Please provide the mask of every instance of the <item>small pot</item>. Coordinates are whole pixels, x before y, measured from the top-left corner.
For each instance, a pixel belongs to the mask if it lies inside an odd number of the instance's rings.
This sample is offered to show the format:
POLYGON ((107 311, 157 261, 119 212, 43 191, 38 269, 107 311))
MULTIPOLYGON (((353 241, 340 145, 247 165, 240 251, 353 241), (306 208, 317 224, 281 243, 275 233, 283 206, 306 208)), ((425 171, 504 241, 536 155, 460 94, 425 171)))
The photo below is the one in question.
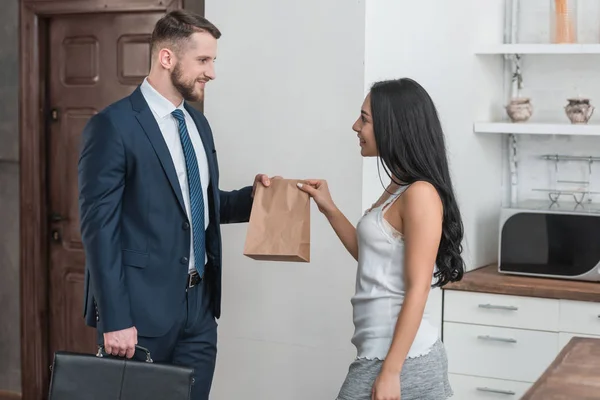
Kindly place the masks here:
POLYGON ((531 116, 533 112, 533 108, 529 98, 513 98, 507 106, 505 107, 508 115, 512 122, 524 122, 528 120, 531 116))
POLYGON ((565 111, 567 116, 572 124, 587 124, 589 120, 593 114, 595 107, 590 104, 590 99, 586 98, 573 98, 567 99, 569 103, 565 107, 565 111))

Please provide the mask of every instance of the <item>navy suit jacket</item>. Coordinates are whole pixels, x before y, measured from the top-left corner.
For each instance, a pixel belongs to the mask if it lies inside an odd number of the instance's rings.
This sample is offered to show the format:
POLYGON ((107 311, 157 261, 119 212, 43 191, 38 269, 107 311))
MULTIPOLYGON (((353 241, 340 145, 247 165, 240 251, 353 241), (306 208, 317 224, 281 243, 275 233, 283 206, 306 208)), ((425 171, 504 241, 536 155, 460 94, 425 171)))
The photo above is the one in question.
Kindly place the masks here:
MULTIPOLYGON (((130 96, 114 103, 91 118, 84 129, 78 168, 80 224, 86 260, 84 291, 84 315, 87 324, 95 327, 100 319, 103 333, 135 326, 141 336, 156 337, 164 335, 172 327, 185 299, 190 251, 190 221, 186 214, 182 195, 171 156, 151 110, 138 87, 130 96)), ((208 198, 210 221, 206 234, 206 248, 208 261, 205 271, 205 288, 209 291, 210 305, 216 318, 220 317, 222 266, 220 223, 248 222, 252 205, 252 186, 229 192, 219 190, 219 173, 217 155, 210 127, 204 115, 186 103, 186 108, 193 118, 200 134, 207 156, 210 175, 208 198)))

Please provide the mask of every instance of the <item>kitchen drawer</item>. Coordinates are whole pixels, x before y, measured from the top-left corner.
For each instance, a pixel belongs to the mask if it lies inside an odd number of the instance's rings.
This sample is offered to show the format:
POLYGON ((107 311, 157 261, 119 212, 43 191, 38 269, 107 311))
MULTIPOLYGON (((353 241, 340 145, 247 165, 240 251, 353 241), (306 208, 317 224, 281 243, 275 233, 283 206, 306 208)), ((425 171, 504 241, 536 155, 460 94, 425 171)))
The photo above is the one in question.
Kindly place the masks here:
POLYGON ((573 333, 560 332, 559 335, 559 351, 563 349, 573 337, 578 337, 593 338, 600 339, 600 335, 592 335, 573 333))
POLYGON ((579 333, 593 335, 600 335, 600 303, 566 300, 560 300, 560 309, 559 326, 561 332, 566 332, 579 333))
POLYGON ((533 382, 537 380, 558 354, 558 333, 486 326, 445 322, 443 340, 447 351, 449 363, 449 372, 459 374, 527 382, 533 382))
POLYGON ((558 332, 559 306, 559 300, 517 296, 461 291, 445 290, 444 295, 444 321, 474 324, 558 332))
POLYGON ((452 398, 459 400, 518 400, 525 394, 532 384, 528 383, 479 377, 454 374, 449 374, 449 379, 454 395, 452 398))

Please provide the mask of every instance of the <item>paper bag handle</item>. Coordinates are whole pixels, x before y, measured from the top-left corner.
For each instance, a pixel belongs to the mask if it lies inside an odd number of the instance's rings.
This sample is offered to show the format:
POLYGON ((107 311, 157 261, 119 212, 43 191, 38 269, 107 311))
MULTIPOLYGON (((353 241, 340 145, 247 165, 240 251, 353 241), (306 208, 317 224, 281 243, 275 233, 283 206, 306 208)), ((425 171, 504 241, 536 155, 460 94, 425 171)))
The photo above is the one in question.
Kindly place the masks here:
MULTIPOLYGON (((146 362, 151 363, 153 362, 150 352, 147 348, 144 347, 139 345, 135 345, 136 350, 138 350, 143 351, 146 355, 146 362)), ((104 357, 105 349, 104 344, 100 344, 98 347, 98 351, 96 355, 98 357, 104 357)))

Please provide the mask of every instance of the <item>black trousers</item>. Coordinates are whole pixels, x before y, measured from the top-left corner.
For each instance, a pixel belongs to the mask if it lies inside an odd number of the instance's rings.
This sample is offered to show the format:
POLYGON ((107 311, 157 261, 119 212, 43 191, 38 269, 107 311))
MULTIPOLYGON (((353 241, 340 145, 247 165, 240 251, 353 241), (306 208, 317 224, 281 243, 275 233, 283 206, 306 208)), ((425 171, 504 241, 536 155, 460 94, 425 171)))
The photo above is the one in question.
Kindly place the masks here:
MULTIPOLYGON (((217 350, 217 324, 210 306, 207 291, 204 286, 204 282, 200 282, 197 286, 187 289, 186 300, 179 310, 173 310, 174 313, 179 313, 179 317, 174 325, 166 335, 159 337, 148 337, 138 336, 138 345, 148 348, 154 362, 186 366, 194 368, 194 375, 195 381, 192 391, 191 400, 208 400, 214 374, 217 350)), ((98 333, 98 342, 103 344, 103 335, 98 333)), ((101 316, 98 325, 98 332, 102 332, 101 316)), ((136 358, 144 355, 136 354, 136 358)), ((186 290, 183 286, 181 290, 186 290)))

